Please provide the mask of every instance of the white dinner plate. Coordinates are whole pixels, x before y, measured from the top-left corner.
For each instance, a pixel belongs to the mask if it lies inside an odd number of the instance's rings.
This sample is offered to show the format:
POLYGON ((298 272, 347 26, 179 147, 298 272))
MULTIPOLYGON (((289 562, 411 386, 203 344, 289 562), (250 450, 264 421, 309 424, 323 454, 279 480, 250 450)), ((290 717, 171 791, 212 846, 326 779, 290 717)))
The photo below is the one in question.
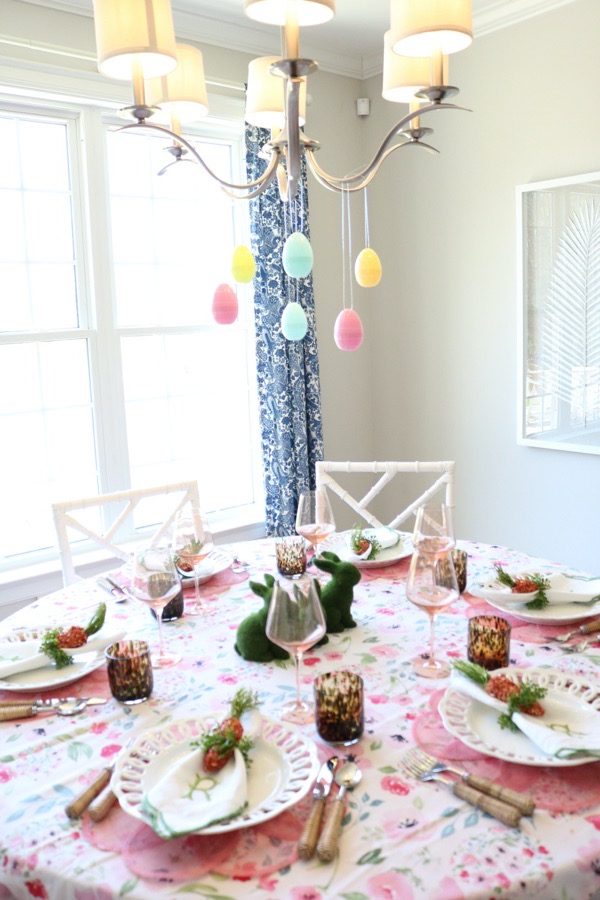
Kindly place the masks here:
MULTIPOLYGON (((393 565, 405 558, 412 555, 413 549, 411 536, 407 533, 397 532, 400 538, 396 544, 380 551, 374 560, 361 559, 354 554, 351 548, 351 538, 354 530, 334 534, 322 548, 334 552, 343 560, 350 562, 358 568, 369 569, 381 568, 393 565)), ((364 528, 365 532, 373 531, 377 531, 377 529, 364 528)))
MULTIPOLYGON (((472 749, 499 759, 530 766, 570 767, 599 761, 597 757, 583 756, 568 759, 549 756, 529 740, 523 733, 501 728, 498 722, 498 711, 449 686, 439 704, 439 710, 444 726, 448 732, 472 749)), ((520 669, 511 667, 510 673, 526 676, 529 681, 543 685, 554 695, 571 706, 579 705, 587 714, 600 715, 600 696, 598 686, 589 679, 550 669, 520 669)), ((501 668, 492 674, 496 675, 508 671, 501 668)))
POLYGON ((91 651, 87 653, 82 653, 74 658, 74 664, 58 669, 51 665, 43 668, 15 674, 0 680, 0 690, 16 692, 40 691, 53 690, 59 687, 69 685, 91 673, 103 665, 105 660, 103 651, 91 651))
MULTIPOLYGON (((233 562, 233 557, 224 551, 215 549, 206 557, 198 567, 198 583, 202 584, 206 582, 216 575, 230 567, 233 562)), ((190 574, 189 576, 181 575, 182 584, 186 586, 194 584, 194 576, 190 574)))
MULTIPOLYGON (((252 763, 247 772, 248 803, 243 813, 228 821, 201 830, 200 834, 218 834, 252 826, 273 818, 303 798, 310 789, 319 767, 315 744, 296 731, 278 722, 262 718, 262 736, 257 738, 251 753, 252 763)), ((143 796, 158 770, 173 762, 181 755, 190 751, 190 741, 201 736, 206 729, 214 726, 214 718, 207 720, 193 718, 174 721, 140 735, 117 759, 112 778, 111 787, 125 812, 151 826, 142 806, 143 796)))
MULTIPOLYGON (((593 608, 600 603, 600 579, 590 579, 583 577, 572 576, 562 573, 545 573, 549 586, 546 592, 550 606, 578 605, 583 610, 593 608), (598 598, 596 603, 591 602, 598 598)), ((523 594, 514 593, 509 586, 501 584, 497 579, 493 579, 477 585, 478 593, 491 601, 503 603, 507 607, 524 608, 526 604, 535 598, 537 591, 523 594)), ((511 573, 513 578, 526 577, 523 572, 511 573)))
POLYGON ((586 606, 576 603, 553 603, 542 609, 528 609, 524 606, 518 606, 501 598, 492 599, 489 595, 484 595, 478 586, 469 587, 469 592, 476 596, 481 596, 494 608, 513 617, 529 623, 538 624, 573 624, 600 614, 600 601, 586 606))

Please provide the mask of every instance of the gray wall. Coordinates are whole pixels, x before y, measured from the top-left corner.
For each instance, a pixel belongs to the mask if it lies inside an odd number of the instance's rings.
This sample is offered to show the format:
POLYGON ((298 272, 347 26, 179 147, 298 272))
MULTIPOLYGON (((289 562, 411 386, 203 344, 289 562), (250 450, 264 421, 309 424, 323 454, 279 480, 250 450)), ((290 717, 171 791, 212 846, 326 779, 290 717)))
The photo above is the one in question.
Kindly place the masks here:
MULTIPOLYGON (((406 148, 391 158, 372 189, 373 241, 382 255, 385 276, 374 300, 379 312, 373 321, 374 444, 378 458, 449 458, 457 460, 457 528, 458 536, 503 544, 597 572, 600 561, 600 457, 516 445, 517 350, 515 186, 527 182, 600 170, 598 0, 580 1, 475 41, 470 49, 451 58, 450 81, 462 87, 458 101, 473 109, 472 113, 442 111, 429 117, 440 157, 406 148)), ((379 100, 380 79, 372 79, 367 86, 375 108, 369 122, 369 138, 374 142, 404 109, 379 100)))

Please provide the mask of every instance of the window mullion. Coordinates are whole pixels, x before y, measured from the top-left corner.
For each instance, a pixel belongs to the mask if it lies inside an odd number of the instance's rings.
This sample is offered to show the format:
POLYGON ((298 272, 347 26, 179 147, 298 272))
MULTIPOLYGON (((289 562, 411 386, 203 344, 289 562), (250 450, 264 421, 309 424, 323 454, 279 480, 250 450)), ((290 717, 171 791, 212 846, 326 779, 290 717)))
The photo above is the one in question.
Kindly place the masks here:
POLYGON ((115 296, 110 235, 110 209, 106 139, 100 111, 86 110, 82 112, 83 142, 88 202, 88 257, 90 261, 90 278, 93 319, 95 325, 89 345, 92 390, 96 413, 96 440, 99 470, 99 488, 101 492, 130 488, 127 438, 120 341, 115 324, 115 296))

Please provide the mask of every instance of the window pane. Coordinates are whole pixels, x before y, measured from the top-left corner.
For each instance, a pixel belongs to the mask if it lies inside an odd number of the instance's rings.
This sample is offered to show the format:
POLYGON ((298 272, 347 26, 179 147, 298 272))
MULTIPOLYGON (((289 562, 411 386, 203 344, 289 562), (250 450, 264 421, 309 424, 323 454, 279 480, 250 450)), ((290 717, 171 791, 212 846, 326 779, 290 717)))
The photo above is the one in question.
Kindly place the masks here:
POLYGON ((77 299, 74 260, 72 201, 69 182, 69 157, 66 124, 15 116, 0 115, 0 295, 3 305, 0 320, 0 332, 74 328, 78 325, 77 299))
POLYGON ((199 480, 203 506, 211 510, 242 506, 254 502, 253 470, 255 461, 251 411, 248 399, 247 341, 244 333, 213 329, 205 333, 124 338, 122 342, 128 442, 133 486, 140 486, 195 477, 199 480))
MULTIPOLYGON (((219 283, 230 279, 231 256, 234 244, 233 203, 199 165, 177 163, 161 175, 157 174, 172 158, 165 153, 165 140, 151 137, 110 132, 108 136, 111 197, 111 223, 118 327, 144 327, 189 324, 213 324, 211 309, 214 290, 219 283)), ((222 177, 233 179, 230 147, 226 144, 194 141, 209 166, 222 177)))
POLYGON ((50 507, 51 502, 96 493, 98 489, 93 418, 88 370, 87 341, 77 340, 0 346, 0 380, 11 388, 0 393, 0 493, 3 498, 3 515, 0 520, 0 546, 5 557, 54 546, 55 539, 50 507))

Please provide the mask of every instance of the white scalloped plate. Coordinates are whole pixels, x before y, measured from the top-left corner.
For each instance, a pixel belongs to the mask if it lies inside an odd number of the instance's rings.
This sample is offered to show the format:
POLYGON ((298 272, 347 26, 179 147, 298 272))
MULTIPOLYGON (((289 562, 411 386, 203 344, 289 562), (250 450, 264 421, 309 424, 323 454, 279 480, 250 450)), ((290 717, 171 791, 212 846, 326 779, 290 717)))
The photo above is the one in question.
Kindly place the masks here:
MULTIPOLYGON (((262 718, 262 736, 256 739, 251 755, 253 761, 248 770, 248 804, 243 814, 229 821, 201 830, 200 834, 218 834, 252 826, 271 819, 295 804, 307 794, 318 771, 319 765, 315 744, 295 731, 277 722, 262 718)), ((208 719, 191 718, 172 722, 143 734, 117 759, 111 783, 111 787, 125 812, 151 825, 142 808, 142 800, 147 787, 147 780, 153 764, 161 753, 176 758, 178 744, 183 752, 189 751, 189 741, 199 737, 206 729, 214 726, 214 718, 208 719)))
MULTIPOLYGON (((350 545, 352 530, 333 535, 322 548, 336 553, 343 560, 350 562, 358 568, 363 569, 373 569, 382 568, 394 565, 403 559, 412 555, 413 550, 411 534, 399 532, 399 539, 396 544, 380 551, 374 560, 361 559, 352 552, 350 545)), ((377 529, 364 529, 370 531, 377 529)))
MULTIPOLYGON (((570 767, 599 761, 597 757, 584 756, 573 759, 560 759, 546 755, 533 744, 524 734, 501 728, 497 721, 498 711, 452 688, 448 687, 438 706, 444 726, 448 732, 472 749, 499 759, 530 766, 570 767)), ((527 680, 545 687, 554 694, 562 695, 562 699, 567 698, 570 704, 581 704, 588 714, 594 711, 600 716, 600 686, 589 679, 550 669, 522 669, 511 667, 494 671, 493 675, 502 674, 526 676, 527 680)))
MULTIPOLYGON (((233 562, 233 557, 228 553, 219 549, 215 549, 206 557, 198 567, 198 583, 203 584, 208 581, 213 577, 231 566, 233 562)), ((182 586, 187 587, 194 584, 194 577, 191 575, 181 575, 182 586)))
POLYGON ((576 603, 553 603, 542 609, 534 610, 529 610, 524 606, 517 606, 512 603, 506 603, 503 599, 493 598, 488 591, 485 595, 478 586, 474 586, 468 590, 474 596, 482 596, 494 608, 524 622, 535 624, 574 624, 596 616, 600 613, 600 601, 585 607, 576 603))

